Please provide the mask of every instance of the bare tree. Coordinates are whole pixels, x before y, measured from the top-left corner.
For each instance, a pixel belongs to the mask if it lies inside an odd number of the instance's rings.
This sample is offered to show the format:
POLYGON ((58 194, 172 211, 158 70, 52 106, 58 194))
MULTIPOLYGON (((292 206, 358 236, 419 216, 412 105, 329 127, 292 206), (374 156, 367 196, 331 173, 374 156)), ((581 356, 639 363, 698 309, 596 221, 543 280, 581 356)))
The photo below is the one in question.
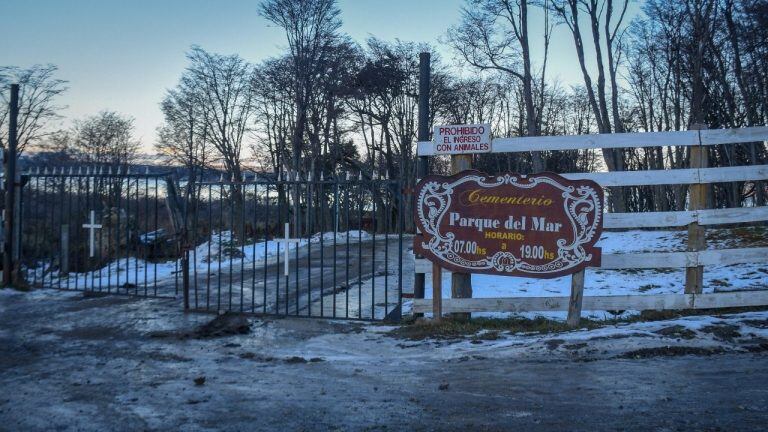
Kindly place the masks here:
POLYGON ((119 168, 124 169, 137 155, 140 145, 139 141, 133 139, 134 122, 133 118, 121 115, 113 111, 103 111, 97 114, 75 122, 73 148, 76 158, 81 162, 105 165, 115 169, 119 168))
MULTIPOLYGON (((614 8, 614 0, 553 0, 550 6, 569 29, 572 35, 586 90, 600 133, 623 132, 624 128, 619 111, 619 90, 616 77, 621 58, 621 38, 623 34, 623 23, 629 0, 622 0, 618 9, 614 8), (588 22, 588 30, 592 40, 597 79, 595 83, 589 71, 584 49, 584 39, 581 26, 588 22), (611 88, 611 103, 609 108, 606 90, 606 68, 611 88), (608 63, 603 60, 603 43, 605 43, 608 63), (587 20, 581 20, 581 13, 585 13, 587 20)), ((607 167, 611 171, 620 171, 624 169, 624 158, 622 149, 603 149, 603 154, 607 167)), ((611 188, 610 202, 614 212, 626 212, 626 205, 622 188, 611 188)))
MULTIPOLYGON (((531 54, 529 28, 529 13, 532 1, 527 0, 468 0, 462 11, 462 22, 450 30, 448 36, 449 42, 462 58, 471 65, 481 70, 497 70, 508 74, 519 80, 522 84, 527 136, 540 136, 542 100, 535 101, 535 74, 531 54)), ((543 30, 544 48, 542 55, 539 86, 543 87, 545 83, 546 64, 551 32, 548 17, 548 9, 544 8, 544 26, 543 30)), ((539 152, 533 152, 533 171, 540 171, 544 169, 544 162, 539 152)))
POLYGON ((316 80, 323 71, 325 60, 335 45, 341 23, 339 10, 335 0, 265 0, 260 7, 261 14, 267 19, 284 29, 288 44, 292 73, 293 94, 295 109, 295 120, 291 139, 292 151, 292 168, 298 170, 302 168, 301 155, 307 127, 308 115, 316 80))
POLYGON ((55 78, 57 66, 50 65, 36 65, 26 69, 15 67, 0 67, 0 147, 5 149, 8 138, 8 129, 7 124, 9 113, 10 84, 20 84, 19 99, 18 138, 18 154, 22 153, 27 147, 33 145, 52 132, 47 127, 50 121, 59 118, 58 111, 64 108, 56 104, 56 98, 67 90, 66 81, 55 78))

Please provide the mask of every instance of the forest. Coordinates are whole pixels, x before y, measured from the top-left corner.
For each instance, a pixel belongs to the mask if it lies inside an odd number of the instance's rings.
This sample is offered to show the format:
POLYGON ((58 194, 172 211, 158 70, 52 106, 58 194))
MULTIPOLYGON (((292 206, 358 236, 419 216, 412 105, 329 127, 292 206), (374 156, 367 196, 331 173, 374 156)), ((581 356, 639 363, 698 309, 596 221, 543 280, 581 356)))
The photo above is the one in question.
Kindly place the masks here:
MULTIPOLYGON (((430 125, 490 123, 495 137, 534 136, 663 131, 766 125, 768 113, 768 0, 647 0, 636 4, 630 0, 465 0, 460 17, 441 39, 453 58, 432 54, 429 121, 430 125), (550 45, 554 32, 570 39, 582 84, 566 86, 549 75, 550 45), (641 11, 629 18, 627 11, 635 5, 641 11)), ((255 62, 237 55, 215 53, 193 45, 187 53, 188 65, 160 102, 165 121, 158 129, 155 149, 170 163, 183 167, 189 180, 212 170, 231 180, 255 174, 275 178, 281 173, 297 173, 302 178, 328 178, 400 179, 406 189, 413 186, 417 176, 415 152, 420 51, 435 51, 435 47, 408 41, 354 40, 342 31, 342 13, 336 0, 263 0, 258 12, 285 34, 284 54, 255 62)), ((20 147, 43 164, 73 163, 126 165, 138 158, 142 146, 134 137, 131 115, 106 111, 75 121, 70 129, 50 130, 45 122, 58 115, 56 97, 67 89, 67 83, 57 78, 55 65, 5 68, 0 69, 0 84, 21 81, 20 147)), ((488 172, 580 172, 686 168, 690 162, 687 147, 659 147, 477 155, 473 167, 488 172)), ((619 212, 680 210, 686 208, 686 186, 648 186, 611 191, 610 210, 619 212)), ((764 184, 713 184, 708 198, 710 207, 735 207, 765 203, 764 184)), ((708 166, 762 165, 767 157, 764 142, 732 146, 714 146, 708 149, 708 166)), ((0 145, 7 144, 7 103, 0 113, 0 145)), ((432 159, 431 172, 447 172, 447 160, 432 159)))

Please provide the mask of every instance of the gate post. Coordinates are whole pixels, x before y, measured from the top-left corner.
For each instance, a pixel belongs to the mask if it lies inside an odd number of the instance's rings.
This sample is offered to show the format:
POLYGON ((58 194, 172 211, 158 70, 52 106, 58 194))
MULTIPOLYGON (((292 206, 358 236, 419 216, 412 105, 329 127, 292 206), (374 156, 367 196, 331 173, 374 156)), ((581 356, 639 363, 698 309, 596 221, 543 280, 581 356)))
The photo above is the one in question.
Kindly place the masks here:
POLYGON ((10 102, 9 134, 8 147, 4 156, 5 167, 4 171, 5 185, 5 209, 3 247, 3 262, 2 283, 4 287, 10 287, 13 281, 13 277, 12 272, 16 263, 13 259, 15 202, 16 172, 16 165, 18 138, 17 133, 19 84, 12 84, 10 89, 11 93, 10 102))
MULTIPOLYGON (((429 104, 430 82, 430 52, 421 52, 419 56, 419 88, 418 111, 418 126, 417 137, 418 141, 427 141, 429 137, 429 104)), ((414 299, 422 299, 425 297, 425 274, 421 273, 417 273, 414 277, 414 299)), ((418 157, 417 172, 417 181, 427 175, 429 170, 428 157, 424 156, 418 157)), ((423 314, 414 314, 414 316, 423 316, 423 314)), ((416 256, 417 259, 422 256, 416 256)))

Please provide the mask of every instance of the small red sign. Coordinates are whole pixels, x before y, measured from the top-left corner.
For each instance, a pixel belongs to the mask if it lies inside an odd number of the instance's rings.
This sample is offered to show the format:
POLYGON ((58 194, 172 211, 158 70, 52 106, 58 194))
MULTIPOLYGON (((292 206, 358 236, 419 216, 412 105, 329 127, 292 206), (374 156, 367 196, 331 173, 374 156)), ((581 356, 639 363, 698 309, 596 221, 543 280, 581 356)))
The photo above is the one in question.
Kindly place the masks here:
POLYGON ((569 180, 553 173, 540 173, 527 176, 513 173, 493 176, 476 171, 465 171, 452 176, 428 176, 419 182, 415 190, 416 200, 415 217, 420 233, 414 239, 414 251, 441 266, 455 272, 492 274, 541 278, 551 278, 574 273, 586 267, 599 267, 601 249, 594 247, 602 232, 603 190, 598 184, 590 180, 569 180))

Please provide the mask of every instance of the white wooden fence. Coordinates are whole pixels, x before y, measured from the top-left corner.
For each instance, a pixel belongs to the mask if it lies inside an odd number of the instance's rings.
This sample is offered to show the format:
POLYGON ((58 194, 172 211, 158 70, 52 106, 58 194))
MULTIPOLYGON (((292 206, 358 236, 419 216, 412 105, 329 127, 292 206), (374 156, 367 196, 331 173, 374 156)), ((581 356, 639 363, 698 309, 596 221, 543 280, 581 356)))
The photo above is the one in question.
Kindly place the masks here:
MULTIPOLYGON (((605 214, 604 229, 615 229, 689 226, 688 252, 606 254, 602 256, 602 269, 686 268, 689 273, 702 272, 702 266, 768 262, 768 247, 710 250, 705 250, 701 226, 768 221, 768 206, 718 209, 701 209, 703 202, 693 194, 696 187, 703 192, 704 185, 713 183, 768 180, 768 165, 707 168, 704 146, 768 141, 768 126, 734 129, 544 137, 503 138, 493 140, 491 152, 516 152, 666 146, 690 146, 694 168, 668 170, 580 173, 562 174, 568 179, 591 179, 604 186, 692 185, 689 196, 690 210, 684 211, 605 214)), ((744 291, 725 293, 702 294, 700 285, 693 288, 687 278, 685 294, 598 296, 579 298, 580 310, 629 310, 707 308, 768 305, 768 291, 744 291)), ((442 312, 482 312, 559 311, 568 310, 575 297, 573 292, 571 297, 539 297, 443 299, 442 312)), ((432 300, 414 298, 413 313, 432 312, 432 300)), ((425 259, 416 259, 416 273, 432 273, 432 264, 425 259)), ((428 143, 418 143, 418 155, 434 155, 432 146, 428 143)))

